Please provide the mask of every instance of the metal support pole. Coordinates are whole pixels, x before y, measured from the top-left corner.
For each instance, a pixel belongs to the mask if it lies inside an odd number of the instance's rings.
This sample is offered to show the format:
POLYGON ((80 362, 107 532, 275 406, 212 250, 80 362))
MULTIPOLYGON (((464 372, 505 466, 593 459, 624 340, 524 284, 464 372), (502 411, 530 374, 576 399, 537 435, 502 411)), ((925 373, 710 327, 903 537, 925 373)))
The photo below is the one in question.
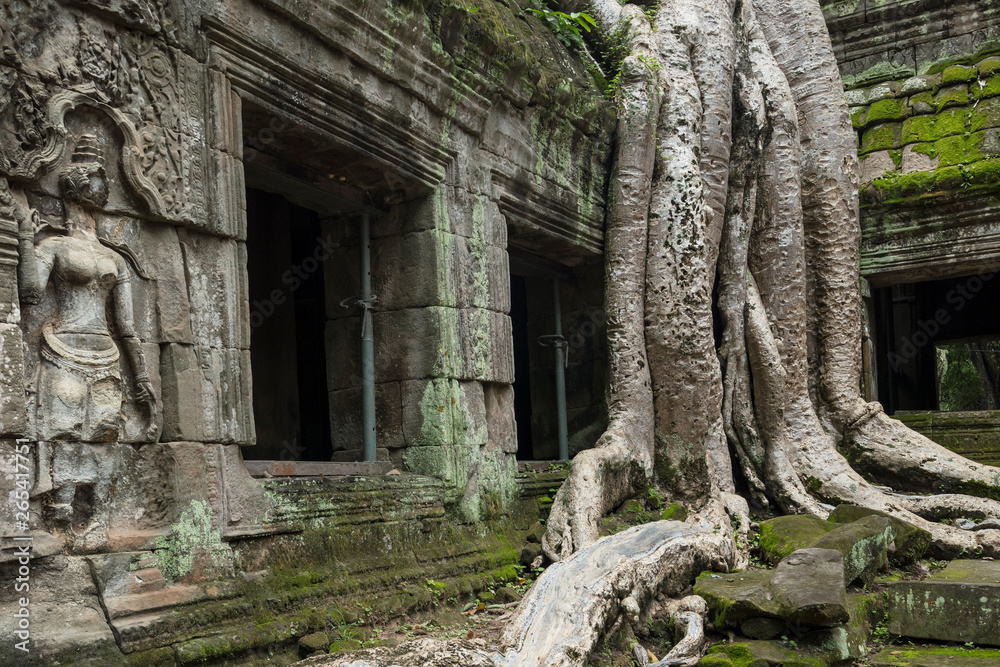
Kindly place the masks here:
POLYGON ((554 278, 553 283, 555 332, 556 333, 539 337, 539 344, 551 346, 555 349, 555 373, 557 428, 559 452, 559 461, 569 461, 565 377, 565 369, 568 363, 568 343, 562 334, 560 292, 559 278, 554 278))
POLYGON ((363 449, 365 462, 376 462, 376 434, 374 380, 374 346, 373 341, 371 276, 370 263, 370 218, 367 212, 362 215, 361 248, 361 301, 363 309, 362 334, 362 401, 363 423, 363 449))
POLYGON ((566 397, 565 378, 565 369, 568 362, 568 347, 566 339, 562 336, 560 290, 559 279, 553 279, 554 298, 555 335, 558 337, 555 342, 555 371, 557 422, 559 450, 559 460, 564 461, 569 461, 568 446, 566 397))

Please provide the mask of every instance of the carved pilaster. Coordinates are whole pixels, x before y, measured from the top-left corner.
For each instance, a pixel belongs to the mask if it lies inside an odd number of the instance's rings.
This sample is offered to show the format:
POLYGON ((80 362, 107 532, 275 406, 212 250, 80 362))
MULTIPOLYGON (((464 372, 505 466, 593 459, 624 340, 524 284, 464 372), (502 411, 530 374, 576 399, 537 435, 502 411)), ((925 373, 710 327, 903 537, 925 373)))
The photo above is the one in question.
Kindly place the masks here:
POLYGON ((15 218, 14 202, 5 178, 0 177, 0 437, 22 437, 26 429, 24 387, 24 366, 21 330, 19 326, 20 316, 17 275, 18 257, 18 224, 15 218))

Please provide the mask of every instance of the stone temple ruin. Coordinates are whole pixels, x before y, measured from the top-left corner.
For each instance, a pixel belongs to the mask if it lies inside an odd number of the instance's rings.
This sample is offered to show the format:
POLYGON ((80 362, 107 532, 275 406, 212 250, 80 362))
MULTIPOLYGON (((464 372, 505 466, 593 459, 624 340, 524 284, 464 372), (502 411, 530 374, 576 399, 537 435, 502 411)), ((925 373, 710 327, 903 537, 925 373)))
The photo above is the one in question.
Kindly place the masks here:
MULTIPOLYGON (((0 470, 3 592, 0 599, 0 636, 16 636, 18 537, 31 537, 31 660, 44 664, 202 664, 296 643, 319 603, 391 617, 429 604, 437 583, 461 596, 510 579, 526 534, 546 511, 563 471, 543 464, 592 446, 604 428, 603 219, 615 110, 582 63, 516 0, 477 0, 470 5, 399 0, 4 0, 0 12, 0 470), (261 572, 288 572, 320 561, 336 576, 313 573, 261 585, 261 572)), ((996 195, 1000 187, 1000 10, 984 0, 825 0, 824 4, 860 141, 867 394, 917 430, 977 461, 1000 464, 1000 278, 996 195)), ((0 647, 0 664, 23 659, 11 641, 0 647)))

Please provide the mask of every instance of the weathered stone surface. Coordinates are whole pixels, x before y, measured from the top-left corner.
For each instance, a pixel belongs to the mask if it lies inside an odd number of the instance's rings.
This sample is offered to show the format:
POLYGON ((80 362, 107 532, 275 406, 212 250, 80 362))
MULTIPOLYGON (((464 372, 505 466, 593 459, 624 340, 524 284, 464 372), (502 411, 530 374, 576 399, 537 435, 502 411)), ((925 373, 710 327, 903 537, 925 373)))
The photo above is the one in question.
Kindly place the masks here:
POLYGON ((0 324, 0 435, 10 437, 19 437, 25 435, 26 425, 26 411, 24 389, 24 367, 21 329, 15 324, 0 324))
POLYGON ((771 578, 772 572, 767 570, 752 570, 743 572, 724 574, 707 572, 699 575, 694 587, 694 593, 701 596, 708 602, 710 610, 709 620, 719 629, 738 629, 743 620, 761 617, 780 618, 778 606, 768 588, 771 578))
POLYGON ((740 667, 744 665, 750 665, 762 667, 826 667, 830 662, 822 657, 805 654, 801 649, 792 649, 790 645, 775 641, 754 641, 742 643, 715 645, 709 649, 707 654, 696 664, 700 667, 740 667))
POLYGON ((300 653, 303 657, 309 656, 317 651, 321 651, 326 652, 330 644, 330 638, 325 632, 316 632, 304 636, 299 640, 298 645, 300 653))
POLYGON ((816 626, 832 625, 846 622, 849 618, 845 588, 844 559, 840 552, 832 549, 811 548, 798 550, 780 562, 774 572, 769 585, 781 617, 793 622, 816 626))
MULTIPOLYGON (((330 392, 331 445, 334 451, 359 449, 363 440, 362 405, 362 389, 358 387, 330 392)), ((376 437, 378 446, 391 449, 397 449, 405 446, 402 424, 402 410, 400 382, 378 383, 375 388, 376 437)))
MULTIPOLYGON (((796 515, 780 517, 761 522, 760 548, 769 562, 775 562, 786 557, 797 549, 810 548, 836 549, 844 555, 845 580, 849 583, 862 575, 869 576, 887 563, 887 552, 894 539, 893 523, 884 516, 860 513, 860 517, 849 523, 838 523, 823 520, 811 515, 796 515)), ((916 549, 919 545, 919 536, 915 536, 917 541, 907 547, 916 549)))
POLYGON ((925 647, 903 646, 888 646, 871 658, 871 667, 994 667, 1000 663, 1000 650, 962 647, 925 647))
POLYGON ((972 642, 976 644, 1000 646, 1000 578, 1000 563, 992 561, 957 560, 949 563, 943 570, 934 572, 924 581, 901 581, 888 583, 890 633, 911 637, 943 641, 972 642))
POLYGON ((888 551, 894 537, 894 530, 890 519, 882 516, 868 516, 847 524, 840 525, 813 544, 814 548, 838 550, 843 556, 844 579, 847 584, 861 577, 870 578, 877 571, 888 565, 888 551))
POLYGON ((830 514, 829 521, 842 524, 854 522, 867 516, 882 516, 889 519, 893 529, 893 547, 888 550, 889 561, 896 565, 905 566, 922 557, 930 544, 931 536, 928 531, 876 510, 847 504, 841 504, 830 514))
POLYGON ((454 380, 439 379, 427 381, 420 380, 401 383, 402 391, 403 417, 402 430, 407 446, 478 445, 486 444, 488 439, 488 429, 484 390, 479 382, 461 382, 454 380))
POLYGON ((771 563, 775 564, 799 549, 811 547, 819 539, 835 528, 833 524, 813 515, 787 515, 760 522, 760 533, 759 546, 766 560, 771 563))
MULTIPOLYGON (((60 554, 64 551, 62 543, 51 534, 43 531, 32 530, 22 537, 30 537, 30 560, 41 559, 60 554)), ((0 564, 19 562, 23 555, 23 547, 27 546, 26 541, 13 539, 17 534, 13 529, 9 533, 5 531, 5 535, 0 541, 0 564)))
MULTIPOLYGON (((84 558, 59 556, 54 556, 43 561, 46 565, 35 564, 31 569, 29 599, 31 655, 42 663, 54 664, 58 656, 67 661, 70 656, 95 657, 108 653, 120 655, 111 630, 107 622, 91 577, 89 566, 84 558)), ((21 608, 12 588, 0 602, 0 630, 6 638, 14 638, 18 620, 14 614, 21 608)), ((21 664, 22 653, 14 648, 14 641, 4 641, 0 646, 0 663, 11 665, 21 664)), ((0 568, 8 582, 16 578, 16 563, 0 568)), ((117 664, 116 660, 108 659, 107 665, 117 664)))
POLYGON ((497 445, 506 453, 513 454, 517 452, 517 429, 514 414, 514 402, 513 387, 507 384, 493 383, 484 384, 484 394, 488 439, 489 444, 497 445))
POLYGON ((773 618, 765 617, 754 617, 746 619, 740 623, 740 632, 745 636, 751 639, 760 640, 768 640, 776 638, 782 635, 787 629, 786 621, 773 618))

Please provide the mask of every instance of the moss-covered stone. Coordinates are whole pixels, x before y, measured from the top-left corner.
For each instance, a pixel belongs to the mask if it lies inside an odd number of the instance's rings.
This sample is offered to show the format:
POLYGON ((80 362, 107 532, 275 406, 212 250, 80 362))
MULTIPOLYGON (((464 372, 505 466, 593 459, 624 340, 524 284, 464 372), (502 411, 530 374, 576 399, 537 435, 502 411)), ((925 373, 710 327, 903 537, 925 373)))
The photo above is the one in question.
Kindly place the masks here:
POLYGON ((813 515, 792 515, 770 519, 760 523, 759 548, 763 557, 767 562, 775 564, 799 549, 811 547, 822 537, 836 528, 836 526, 813 515))
POLYGON ((1000 583, 1000 563, 993 561, 957 560, 949 563, 944 570, 933 573, 922 581, 907 580, 888 583, 890 630, 893 634, 938 641, 972 642, 977 644, 1000 646, 1000 583))
POLYGON ((868 516, 847 524, 838 525, 835 529, 819 539, 813 546, 817 548, 833 549, 838 551, 844 556, 844 581, 849 583, 859 578, 870 579, 888 564, 888 549, 893 540, 894 532, 890 520, 886 517, 868 516))
POLYGON ((865 131, 862 135, 861 145, 859 151, 865 153, 896 148, 899 146, 898 140, 899 124, 895 123, 889 123, 876 126, 865 131))
POLYGON ((945 69, 941 75, 941 80, 943 85, 958 83, 966 83, 974 80, 978 77, 979 73, 976 67, 969 67, 958 65, 954 65, 945 69))
POLYGON ((704 598, 708 604, 710 616, 715 627, 721 629, 738 629, 743 621, 749 618, 767 617, 779 618, 778 606, 764 593, 771 579, 771 570, 750 570, 749 571, 724 574, 708 572, 701 574, 695 582, 694 593, 704 598))
POLYGON ((660 520, 684 521, 687 519, 688 515, 687 509, 681 504, 674 503, 664 509, 660 516, 660 520))
POLYGON ((922 647, 899 645, 887 647, 873 657, 870 663, 872 667, 995 667, 1000 664, 1000 650, 990 649, 970 648, 962 646, 940 647, 922 647))
POLYGON ((960 107, 969 104, 969 84, 962 83, 957 85, 951 85, 938 91, 934 96, 934 104, 938 112, 948 108, 958 106, 960 107))
POLYGON ((350 651, 362 648, 363 643, 357 639, 347 638, 331 642, 327 648, 328 652, 332 654, 343 651, 350 651))
POLYGON ((955 109, 931 116, 915 116, 905 120, 901 128, 900 141, 901 145, 935 141, 945 137, 963 134, 968 131, 972 116, 971 111, 963 109, 955 109))
POLYGON ((979 73, 980 77, 985 77, 1000 72, 1000 57, 991 57, 979 62, 976 67, 979 73))
POLYGON ((311 655, 318 651, 326 651, 330 643, 330 637, 324 632, 317 632, 308 634, 299 639, 298 644, 300 654, 304 657, 311 655))
POLYGON ((789 645, 774 641, 755 641, 746 643, 720 644, 710 647, 705 657, 696 664, 700 666, 709 665, 730 665, 738 667, 825 667, 831 662, 820 656, 805 655, 802 651, 793 649, 789 645), (714 656, 724 656, 725 662, 714 656))
POLYGON ((976 100, 995 97, 1000 95, 1000 74, 996 74, 974 83, 970 87, 970 92, 976 100))
POLYGON ((864 126, 891 121, 901 120, 911 115, 912 111, 901 99, 885 99, 873 103, 868 109, 864 122, 864 126))
POLYGON ((893 528, 895 548, 888 553, 889 561, 896 565, 905 566, 922 557, 930 545, 931 535, 928 531, 896 518, 880 511, 848 504, 841 504, 830 514, 829 521, 842 524, 854 522, 869 516, 880 516, 889 520, 893 528))

